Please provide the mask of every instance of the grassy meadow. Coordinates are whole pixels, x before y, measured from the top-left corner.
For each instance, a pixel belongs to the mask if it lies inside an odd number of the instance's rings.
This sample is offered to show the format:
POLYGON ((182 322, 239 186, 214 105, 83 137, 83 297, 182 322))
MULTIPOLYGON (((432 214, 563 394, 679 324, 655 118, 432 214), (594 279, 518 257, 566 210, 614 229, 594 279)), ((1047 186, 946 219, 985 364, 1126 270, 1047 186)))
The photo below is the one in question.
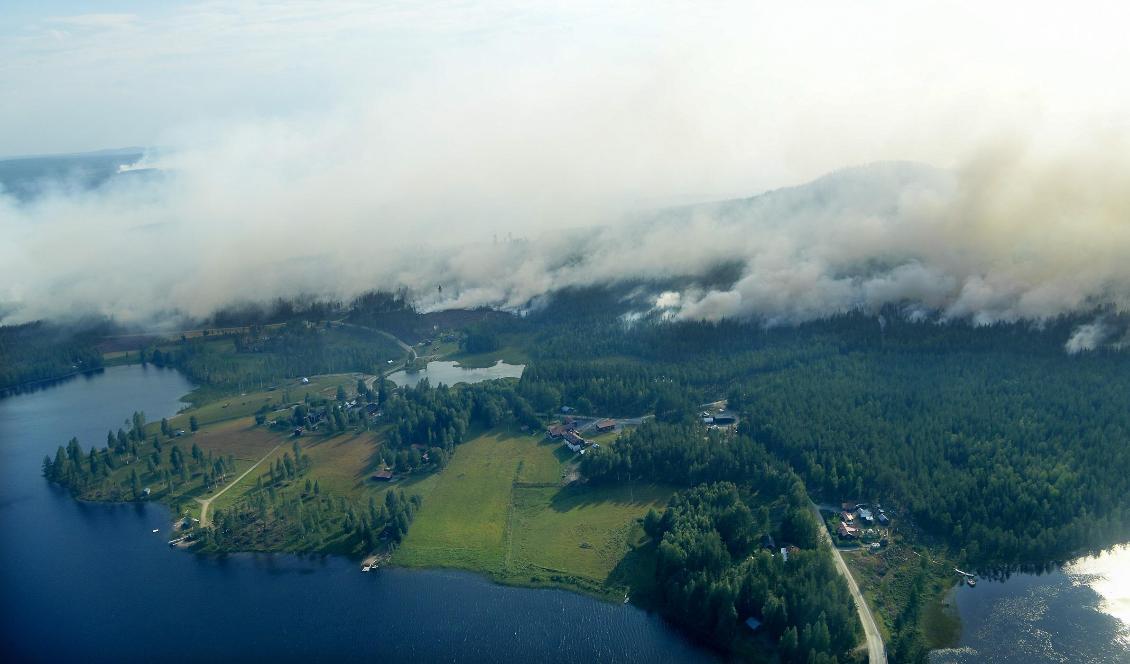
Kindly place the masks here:
POLYGON ((497 580, 514 584, 576 587, 601 594, 619 594, 623 589, 609 586, 616 569, 643 533, 636 521, 652 507, 661 508, 673 492, 669 488, 652 486, 594 488, 562 485, 571 457, 560 444, 547 443, 538 435, 513 435, 494 431, 459 446, 448 467, 436 476, 436 482, 423 493, 424 503, 406 539, 393 557, 393 563, 413 567, 452 567, 487 573, 497 580))

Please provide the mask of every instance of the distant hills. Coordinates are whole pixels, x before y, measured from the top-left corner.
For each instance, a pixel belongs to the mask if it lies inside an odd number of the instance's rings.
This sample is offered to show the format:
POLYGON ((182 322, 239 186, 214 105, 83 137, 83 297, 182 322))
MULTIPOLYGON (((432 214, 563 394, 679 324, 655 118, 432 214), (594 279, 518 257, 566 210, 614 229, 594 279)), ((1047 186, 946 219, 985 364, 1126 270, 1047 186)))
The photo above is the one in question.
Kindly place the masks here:
POLYGON ((118 176, 132 175, 147 169, 119 172, 121 166, 135 163, 144 156, 146 149, 137 146, 81 153, 9 157, 0 160, 0 190, 14 197, 21 202, 30 202, 47 190, 70 189, 93 189, 103 186, 118 176))

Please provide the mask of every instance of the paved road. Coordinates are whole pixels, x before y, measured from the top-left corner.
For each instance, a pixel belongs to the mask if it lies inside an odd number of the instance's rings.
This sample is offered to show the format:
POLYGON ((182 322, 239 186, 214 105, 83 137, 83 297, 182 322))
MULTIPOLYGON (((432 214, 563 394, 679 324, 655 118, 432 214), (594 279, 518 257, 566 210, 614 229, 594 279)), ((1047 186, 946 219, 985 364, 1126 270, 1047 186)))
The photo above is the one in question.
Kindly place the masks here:
POLYGON ((336 325, 369 331, 379 334, 395 342, 402 350, 415 356, 415 349, 405 342, 394 335, 384 330, 345 322, 340 320, 332 322, 336 325))
POLYGON ((281 447, 283 443, 278 444, 262 458, 254 464, 232 482, 212 496, 206 499, 195 498, 201 504, 200 527, 206 527, 211 524, 208 519, 208 510, 212 502, 221 495, 244 478, 281 447))
POLYGON ((813 502, 812 507, 820 526, 819 531, 832 550, 837 569, 846 581, 853 597, 864 629, 870 664, 885 664, 887 661, 882 637, 872 613, 861 593, 844 560, 841 553, 833 544, 817 505, 813 502))

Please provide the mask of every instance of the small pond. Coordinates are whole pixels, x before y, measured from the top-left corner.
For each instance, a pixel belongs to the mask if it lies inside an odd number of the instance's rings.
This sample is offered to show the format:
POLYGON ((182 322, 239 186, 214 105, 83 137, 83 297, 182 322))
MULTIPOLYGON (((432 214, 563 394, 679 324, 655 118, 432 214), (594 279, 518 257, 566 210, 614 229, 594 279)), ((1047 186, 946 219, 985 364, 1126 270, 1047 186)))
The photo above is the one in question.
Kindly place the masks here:
POLYGON ((389 375, 389 380, 399 386, 413 387, 426 378, 433 387, 440 384, 451 385, 459 383, 473 383, 502 378, 520 378, 526 365, 509 364, 499 360, 492 366, 477 368, 464 368, 454 361, 433 361, 428 363, 426 369, 418 372, 412 373, 401 370, 389 375))

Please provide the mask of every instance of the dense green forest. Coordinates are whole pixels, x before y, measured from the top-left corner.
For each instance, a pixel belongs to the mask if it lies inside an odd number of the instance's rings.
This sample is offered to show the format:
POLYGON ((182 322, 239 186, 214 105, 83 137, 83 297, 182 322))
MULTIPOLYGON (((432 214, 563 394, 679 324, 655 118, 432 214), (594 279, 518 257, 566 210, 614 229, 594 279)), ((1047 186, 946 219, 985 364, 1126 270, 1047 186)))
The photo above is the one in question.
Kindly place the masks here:
POLYGON ((194 337, 177 343, 153 347, 143 352, 144 359, 157 365, 176 367, 197 382, 218 390, 243 390, 266 387, 291 377, 353 371, 377 373, 383 370, 388 360, 399 359, 405 354, 396 344, 385 336, 369 330, 293 320, 284 325, 275 327, 249 326, 245 332, 194 337))
POLYGON ((1130 527, 1130 352, 1104 350, 1068 355, 1062 346, 1079 320, 1055 319, 1038 328, 1023 323, 982 326, 852 314, 796 327, 767 329, 739 322, 628 324, 609 303, 595 295, 592 318, 582 319, 576 310, 591 311, 578 297, 514 324, 532 338, 530 353, 534 357, 518 388, 539 409, 550 410, 564 403, 591 414, 636 415, 652 412, 669 419, 672 406, 692 411, 696 404, 724 397, 742 414, 743 432, 792 465, 814 491, 830 501, 870 500, 906 510, 925 532, 944 538, 971 565, 1038 563, 1127 539, 1130 527))
POLYGON ((761 541, 766 537, 772 542, 766 510, 751 511, 741 490, 731 482, 704 484, 675 495, 661 516, 651 512, 645 520, 645 528, 658 543, 656 573, 665 613, 679 624, 718 645, 731 643, 749 615, 761 620, 761 628, 776 641, 781 660, 792 663, 847 661, 858 640, 859 625, 846 584, 834 568, 829 552, 818 548, 814 523, 808 511, 802 486, 788 497, 787 508, 801 520, 807 519, 806 534, 789 534, 790 554, 786 557, 761 541))
POLYGON ((0 326, 0 394, 24 384, 55 379, 81 372, 97 370, 103 366, 102 354, 95 349, 96 338, 92 332, 56 326, 41 322, 14 326, 0 326))
POLYGON ((820 548, 819 525, 813 517, 802 482, 789 468, 748 437, 707 430, 702 425, 647 422, 612 445, 596 448, 581 460, 581 473, 595 484, 633 481, 657 481, 692 488, 675 495, 663 514, 649 513, 643 526, 657 545, 656 581, 662 611, 675 622, 718 647, 730 647, 748 617, 759 619, 786 662, 843 662, 858 640, 858 623, 846 585, 834 569, 829 552, 820 548), (794 547, 786 562, 778 547, 794 547))

